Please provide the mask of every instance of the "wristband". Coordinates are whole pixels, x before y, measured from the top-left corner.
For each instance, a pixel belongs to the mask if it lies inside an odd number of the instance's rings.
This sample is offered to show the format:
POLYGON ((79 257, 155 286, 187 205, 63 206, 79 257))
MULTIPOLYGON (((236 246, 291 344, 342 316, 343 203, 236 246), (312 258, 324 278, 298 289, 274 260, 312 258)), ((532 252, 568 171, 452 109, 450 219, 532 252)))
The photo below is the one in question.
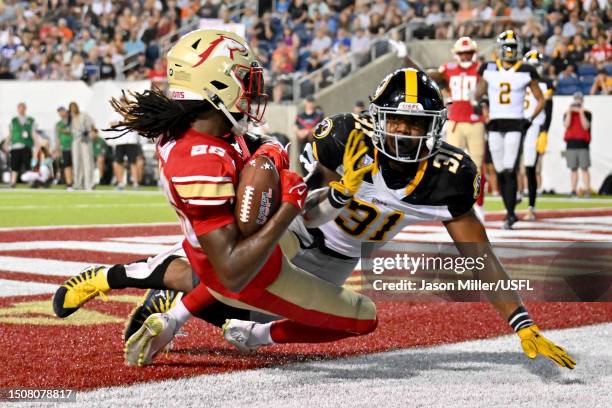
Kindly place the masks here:
POLYGON ((535 325, 524 306, 520 306, 512 313, 508 319, 508 322, 514 331, 517 332, 521 329, 535 325))
POLYGON ((328 199, 331 205, 335 208, 339 208, 343 207, 350 201, 352 197, 344 194, 333 188, 329 188, 328 193, 328 199))

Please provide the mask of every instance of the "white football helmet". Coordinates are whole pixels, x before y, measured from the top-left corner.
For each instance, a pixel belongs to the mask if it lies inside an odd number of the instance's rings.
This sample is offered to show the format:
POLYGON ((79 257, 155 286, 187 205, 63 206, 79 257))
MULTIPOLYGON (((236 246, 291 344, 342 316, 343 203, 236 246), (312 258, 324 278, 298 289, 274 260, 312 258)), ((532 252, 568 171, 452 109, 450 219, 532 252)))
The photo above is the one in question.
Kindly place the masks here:
POLYGON ((466 70, 468 68, 477 61, 478 55, 477 43, 469 37, 465 36, 458 39, 455 43, 453 47, 452 52, 459 65, 466 70), (466 57, 462 57, 462 53, 466 55, 466 57))
POLYGON ((197 29, 181 37, 167 54, 167 68, 170 98, 178 100, 206 100, 216 109, 221 110, 239 132, 244 134, 247 120, 257 123, 262 121, 267 101, 267 96, 264 89, 263 70, 259 63, 255 60, 253 52, 243 38, 232 32, 213 29, 197 29), (238 123, 241 115, 243 119, 238 123))

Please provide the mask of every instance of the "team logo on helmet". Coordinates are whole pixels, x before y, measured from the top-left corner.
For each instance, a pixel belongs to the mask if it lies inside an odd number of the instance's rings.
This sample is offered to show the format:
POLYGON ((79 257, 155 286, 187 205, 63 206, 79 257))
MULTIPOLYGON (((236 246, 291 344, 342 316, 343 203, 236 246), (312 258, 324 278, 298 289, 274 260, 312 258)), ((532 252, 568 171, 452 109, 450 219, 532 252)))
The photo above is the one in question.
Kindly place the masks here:
POLYGON ((313 133, 314 138, 318 139, 322 139, 329 135, 331 131, 333 126, 333 122, 330 118, 326 118, 315 126, 313 133))
POLYGON ((391 73, 386 76, 379 84, 376 89, 373 97, 372 100, 376 100, 382 93, 386 88, 388 84, 393 76, 393 73, 391 73))
MULTIPOLYGON (((220 56, 224 56, 234 60, 234 53, 238 53, 243 56, 248 56, 248 50, 244 45, 233 39, 224 35, 220 34, 218 38, 212 42, 210 44, 200 55, 199 53, 200 60, 192 67, 194 68, 199 66, 209 58, 220 56)), ((199 40, 191 46, 196 50, 200 40, 199 40)))

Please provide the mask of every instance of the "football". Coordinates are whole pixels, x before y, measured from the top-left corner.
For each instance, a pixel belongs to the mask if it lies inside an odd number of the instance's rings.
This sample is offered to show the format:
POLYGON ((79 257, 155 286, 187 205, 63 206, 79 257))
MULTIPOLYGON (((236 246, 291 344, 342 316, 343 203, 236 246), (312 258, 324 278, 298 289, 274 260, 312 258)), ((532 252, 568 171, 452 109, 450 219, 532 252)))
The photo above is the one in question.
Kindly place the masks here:
POLYGON ((258 231, 275 212, 280 204, 280 181, 278 172, 272 161, 268 158, 264 156, 258 156, 257 158, 249 160, 240 174, 238 188, 236 196, 237 198, 235 209, 235 215, 238 226, 243 236, 249 236, 258 231))

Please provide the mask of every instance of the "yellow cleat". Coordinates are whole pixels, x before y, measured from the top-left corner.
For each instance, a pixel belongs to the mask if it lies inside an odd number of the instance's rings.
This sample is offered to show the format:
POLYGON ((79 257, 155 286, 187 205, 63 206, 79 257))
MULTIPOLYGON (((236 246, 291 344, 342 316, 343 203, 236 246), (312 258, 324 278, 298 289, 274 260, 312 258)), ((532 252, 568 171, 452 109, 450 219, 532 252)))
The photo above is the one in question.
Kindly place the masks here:
POLYGON ((53 298, 53 308, 56 315, 61 318, 67 317, 77 310, 88 301, 97 296, 100 295, 103 300, 107 300, 106 294, 110 289, 105 272, 107 267, 101 266, 92 266, 71 278, 58 288, 53 298))

